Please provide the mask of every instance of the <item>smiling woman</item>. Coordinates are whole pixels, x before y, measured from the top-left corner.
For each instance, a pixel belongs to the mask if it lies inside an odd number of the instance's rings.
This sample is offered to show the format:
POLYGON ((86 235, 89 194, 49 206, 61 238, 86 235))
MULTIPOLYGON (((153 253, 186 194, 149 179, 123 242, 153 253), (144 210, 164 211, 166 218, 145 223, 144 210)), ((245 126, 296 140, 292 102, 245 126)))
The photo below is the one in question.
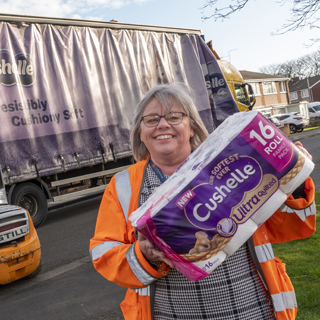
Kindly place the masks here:
MULTIPOLYGON (((90 252, 95 269, 109 280, 129 289, 121 306, 125 320, 169 320, 173 319, 244 320, 250 319, 271 320, 277 319, 294 320, 297 311, 292 285, 284 272, 280 273, 284 267, 278 263, 272 252, 271 242, 281 242, 308 236, 314 232, 314 213, 307 217, 305 223, 296 215, 278 211, 254 232, 255 237, 245 243, 209 275, 197 281, 188 280, 179 270, 174 268, 167 256, 133 227, 130 220, 131 215, 148 200, 151 195, 157 193, 157 188, 185 162, 191 154, 206 138, 208 134, 200 118, 187 87, 181 84, 167 84, 157 86, 150 90, 138 105, 134 116, 131 137, 131 144, 136 163, 126 170, 114 175, 105 191, 100 207, 97 220, 95 234, 90 243, 90 252), (278 234, 271 229, 274 223, 276 230, 282 229, 278 234), (269 292, 265 286, 263 280, 267 282, 269 292)), ((260 180, 260 176, 254 177, 259 167, 245 158, 242 168, 235 167, 226 183, 211 191, 211 195, 201 206, 207 214, 209 210, 218 210, 229 193, 239 185, 243 186, 253 178, 260 180)), ((314 190, 312 181, 308 178, 305 183, 306 199, 296 199, 290 195, 290 208, 304 209, 312 204, 314 190)), ((252 206, 261 201, 255 196, 247 199, 234 217, 245 218, 252 206)), ((227 156, 217 164, 217 171, 226 170, 234 162, 239 160, 237 154, 227 156)), ((235 219, 229 217, 219 225, 223 234, 235 232, 235 219)), ((192 196, 192 190, 180 199, 179 205, 183 210, 192 196)), ((169 220, 177 223, 179 217, 170 210, 163 224, 170 225, 169 220)), ((197 223, 201 223, 211 215, 211 211, 209 215, 196 215, 197 223)), ((215 246, 219 245, 216 239, 203 239, 201 232, 198 237, 215 246)), ((154 228, 150 219, 150 225, 146 222, 149 232, 161 232, 154 228)), ((175 232, 168 227, 168 238, 175 232)), ((178 233, 185 235, 183 228, 178 229, 178 233)), ((229 239, 221 237, 224 241, 229 239)))
POLYGON ((160 85, 150 90, 137 107, 133 123, 133 128, 131 136, 134 157, 137 161, 146 159, 150 155, 155 164, 165 171, 164 173, 171 174, 186 160, 192 149, 196 149, 199 144, 209 135, 197 111, 187 87, 183 84, 175 85, 160 85), (149 124, 147 120, 152 118, 146 116, 152 116, 158 120, 154 120, 155 126, 149 124))
POLYGON ((140 138, 150 153, 153 161, 159 168, 163 167, 163 174, 172 174, 185 160, 191 152, 190 138, 192 138, 194 134, 194 130, 190 126, 189 118, 187 116, 183 117, 184 111, 182 107, 177 103, 173 102, 170 108, 170 113, 180 113, 181 119, 180 123, 170 124, 167 116, 168 114, 157 98, 153 98, 144 110, 142 120, 149 116, 154 115, 159 116, 159 123, 151 127, 146 124, 145 121, 141 121, 140 130, 140 138))

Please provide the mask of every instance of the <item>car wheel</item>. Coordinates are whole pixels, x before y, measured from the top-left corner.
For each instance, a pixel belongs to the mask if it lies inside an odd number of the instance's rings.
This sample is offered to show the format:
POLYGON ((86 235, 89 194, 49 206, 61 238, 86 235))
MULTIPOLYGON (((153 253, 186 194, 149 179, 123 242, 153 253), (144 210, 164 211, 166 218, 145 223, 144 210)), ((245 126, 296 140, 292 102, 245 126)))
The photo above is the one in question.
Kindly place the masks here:
POLYGON ((290 133, 296 133, 297 129, 296 125, 292 124, 289 125, 290 129, 290 133))
POLYGON ((303 128, 299 128, 301 129, 297 129, 297 132, 301 132, 305 129, 303 128))

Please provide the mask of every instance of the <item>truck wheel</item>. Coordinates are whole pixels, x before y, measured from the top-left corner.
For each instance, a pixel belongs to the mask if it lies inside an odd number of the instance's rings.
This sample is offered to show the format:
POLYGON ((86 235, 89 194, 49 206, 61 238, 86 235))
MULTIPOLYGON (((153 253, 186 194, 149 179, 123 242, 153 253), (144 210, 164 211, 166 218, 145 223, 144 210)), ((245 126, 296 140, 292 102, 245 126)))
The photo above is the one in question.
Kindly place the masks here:
POLYGON ((290 129, 291 134, 292 133, 296 133, 297 129, 296 125, 292 124, 289 125, 290 129))
POLYGON ((22 207, 26 209, 29 213, 32 219, 33 223, 36 228, 40 226, 45 220, 47 215, 48 210, 46 197, 40 188, 36 185, 32 183, 24 183, 17 185, 14 189, 12 194, 11 203, 22 207))

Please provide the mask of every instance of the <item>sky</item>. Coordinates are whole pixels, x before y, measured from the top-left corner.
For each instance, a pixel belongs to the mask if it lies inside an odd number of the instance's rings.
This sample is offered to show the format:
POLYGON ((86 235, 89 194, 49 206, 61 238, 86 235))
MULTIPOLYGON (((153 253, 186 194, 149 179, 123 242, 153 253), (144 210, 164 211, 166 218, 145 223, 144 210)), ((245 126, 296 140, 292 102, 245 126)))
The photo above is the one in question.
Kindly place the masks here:
MULTIPOLYGON (((49 0, 0 0, 0 13, 19 14, 37 16, 109 21, 115 19, 122 23, 126 23, 195 29, 202 30, 206 41, 212 40, 213 46, 222 59, 230 61, 238 70, 259 72, 259 68, 292 60, 319 50, 319 45, 307 46, 310 38, 318 37, 319 31, 306 28, 274 37, 270 34, 282 26, 290 17, 290 1, 286 1, 284 5, 280 5, 278 0, 252 0, 240 11, 232 15, 229 19, 222 21, 215 21, 213 18, 203 21, 201 8, 207 0, 49 0)), ((221 0, 217 3, 227 5, 235 0, 221 0)), ((213 8, 208 8, 204 13, 208 16, 213 13, 213 8)))

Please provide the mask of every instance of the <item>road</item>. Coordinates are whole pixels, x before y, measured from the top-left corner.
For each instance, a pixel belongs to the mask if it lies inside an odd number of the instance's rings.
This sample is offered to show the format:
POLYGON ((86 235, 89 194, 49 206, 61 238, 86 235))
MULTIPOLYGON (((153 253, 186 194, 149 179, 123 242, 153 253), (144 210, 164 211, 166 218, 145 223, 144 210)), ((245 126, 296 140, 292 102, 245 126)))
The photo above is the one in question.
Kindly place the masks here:
POLYGON ((315 129, 317 130, 308 131, 304 131, 300 133, 293 134, 289 137, 293 142, 298 141, 300 141, 303 145, 313 157, 313 162, 315 163, 315 167, 312 173, 311 172, 311 177, 313 180, 315 184, 316 191, 320 190, 320 129, 315 129))
MULTIPOLYGON (((23 320, 27 319, 38 320, 119 320, 123 319, 120 309, 119 304, 123 299, 126 290, 106 280, 94 270, 88 254, 89 239, 93 236, 95 223, 100 201, 100 197, 48 212, 48 217, 44 225, 37 230, 42 246, 43 269, 36 278, 28 280, 21 280, 11 284, 0 287, 0 301, 1 319, 12 320, 23 320)), ((300 140, 313 157, 316 166, 312 174, 317 190, 320 190, 320 137, 310 134, 306 135, 304 132, 295 134, 290 137, 293 141, 300 140)), ((320 133, 320 129, 313 134, 320 133)))
POLYGON ((106 280, 94 270, 88 254, 89 240, 93 236, 96 218, 101 197, 49 212, 46 222, 37 230, 42 247, 43 270, 36 278, 28 280, 23 279, 5 286, 0 286, 0 306, 1 314, 0 319, 13 320, 22 320, 26 319, 39 320, 78 320, 82 319, 89 320, 118 320, 123 319, 119 304, 123 300, 126 290, 106 280))
POLYGON ((313 171, 310 176, 313 180, 315 184, 316 191, 320 190, 320 136, 315 136, 301 141, 303 145, 313 157, 313 162, 315 163, 315 167, 313 171))

